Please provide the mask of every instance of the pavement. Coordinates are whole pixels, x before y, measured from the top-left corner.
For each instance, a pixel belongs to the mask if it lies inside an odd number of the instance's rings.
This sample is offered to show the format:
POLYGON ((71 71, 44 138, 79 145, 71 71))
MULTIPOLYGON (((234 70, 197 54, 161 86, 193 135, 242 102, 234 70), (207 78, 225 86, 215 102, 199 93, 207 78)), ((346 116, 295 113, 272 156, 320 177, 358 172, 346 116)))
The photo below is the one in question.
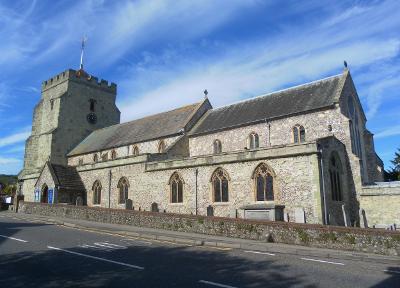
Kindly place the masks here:
POLYGON ((400 258, 368 254, 263 242, 179 232, 77 220, 45 217, 34 215, 0 212, 0 287, 170 287, 355 287, 400 287, 400 258))

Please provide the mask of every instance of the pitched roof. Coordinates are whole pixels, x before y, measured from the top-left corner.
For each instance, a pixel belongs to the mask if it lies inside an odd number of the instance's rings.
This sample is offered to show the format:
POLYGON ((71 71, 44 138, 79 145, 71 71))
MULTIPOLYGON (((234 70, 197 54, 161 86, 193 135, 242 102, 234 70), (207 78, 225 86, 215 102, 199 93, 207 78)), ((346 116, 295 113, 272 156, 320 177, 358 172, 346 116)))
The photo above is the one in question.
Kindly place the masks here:
POLYGON ((327 78, 264 95, 260 96, 216 109, 209 110, 203 118, 194 128, 189 135, 205 134, 225 129, 237 127, 260 122, 270 119, 282 117, 330 106, 339 100, 340 94, 346 77, 349 73, 345 72, 344 73, 327 78))
POLYGON ((186 126, 194 114, 206 101, 185 106, 170 111, 148 116, 143 118, 128 122, 111 126, 94 131, 69 153, 68 156, 76 155, 118 147, 122 146, 151 140, 179 134, 186 126))
POLYGON ((58 183, 61 187, 66 188, 82 191, 86 190, 81 179, 75 167, 59 165, 57 164, 53 164, 49 163, 58 181, 58 183))

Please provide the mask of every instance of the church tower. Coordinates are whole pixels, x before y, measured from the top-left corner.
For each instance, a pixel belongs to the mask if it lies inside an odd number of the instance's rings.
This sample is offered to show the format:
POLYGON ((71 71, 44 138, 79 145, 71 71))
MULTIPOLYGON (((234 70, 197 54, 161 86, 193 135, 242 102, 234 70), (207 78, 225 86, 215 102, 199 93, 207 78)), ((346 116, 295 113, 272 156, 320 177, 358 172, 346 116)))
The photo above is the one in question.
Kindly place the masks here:
POLYGON ((70 69, 63 72, 42 83, 41 99, 34 109, 33 122, 31 136, 27 139, 25 149, 24 166, 19 175, 19 181, 23 183, 22 193, 31 192, 42 167, 48 160, 53 164, 67 165, 67 153, 78 144, 93 131, 105 127, 120 123, 120 112, 115 105, 117 85, 89 75, 82 68, 77 71, 70 69))

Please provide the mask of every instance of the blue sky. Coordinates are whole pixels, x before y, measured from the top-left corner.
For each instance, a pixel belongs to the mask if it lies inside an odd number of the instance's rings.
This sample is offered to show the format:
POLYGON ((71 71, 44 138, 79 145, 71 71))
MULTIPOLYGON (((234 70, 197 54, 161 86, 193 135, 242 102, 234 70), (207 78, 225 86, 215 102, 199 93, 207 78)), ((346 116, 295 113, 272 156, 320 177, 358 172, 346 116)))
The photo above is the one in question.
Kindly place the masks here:
POLYGON ((203 96, 203 89, 208 88, 210 101, 216 107, 250 97, 340 73, 343 68, 343 59, 347 61, 368 119, 367 128, 374 133, 376 150, 388 167, 396 149, 400 146, 400 16, 400 1, 269 1, 253 0, 119 1, 0 1, 0 173, 18 173, 23 164, 24 142, 30 133, 34 105, 39 101, 41 82, 69 68, 79 68, 80 40, 84 34, 88 37, 85 55, 85 69, 91 74, 118 84, 118 105, 122 113, 121 118, 125 121, 199 101, 203 96))

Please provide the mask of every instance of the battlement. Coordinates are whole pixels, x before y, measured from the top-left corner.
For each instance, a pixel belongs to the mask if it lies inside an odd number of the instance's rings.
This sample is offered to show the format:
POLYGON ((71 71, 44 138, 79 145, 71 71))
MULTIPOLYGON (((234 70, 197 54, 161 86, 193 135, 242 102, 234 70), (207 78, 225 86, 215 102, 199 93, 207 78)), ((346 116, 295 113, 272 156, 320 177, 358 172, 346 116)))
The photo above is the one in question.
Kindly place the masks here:
POLYGON ((69 69, 47 80, 42 82, 42 92, 61 83, 67 80, 70 80, 76 82, 80 82, 89 85, 97 87, 115 94, 116 92, 117 86, 116 84, 103 79, 99 79, 96 77, 92 76, 81 70, 75 71, 77 70, 69 69))

